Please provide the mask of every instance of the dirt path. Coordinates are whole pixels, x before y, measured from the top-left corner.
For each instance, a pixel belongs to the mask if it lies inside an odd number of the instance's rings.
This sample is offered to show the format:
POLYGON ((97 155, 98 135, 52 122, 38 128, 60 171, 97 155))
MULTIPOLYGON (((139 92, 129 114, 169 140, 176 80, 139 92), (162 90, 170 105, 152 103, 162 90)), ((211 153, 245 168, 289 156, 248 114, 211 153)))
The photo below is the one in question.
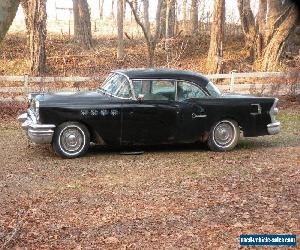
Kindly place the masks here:
POLYGON ((153 148, 138 156, 124 156, 117 152, 94 149, 84 158, 72 160, 63 160, 53 155, 46 146, 41 147, 29 145, 20 129, 13 123, 0 126, 0 248, 5 243, 7 248, 19 246, 37 249, 50 248, 106 248, 152 249, 163 248, 209 248, 214 249, 221 247, 230 249, 239 247, 239 235, 243 233, 268 234, 300 233, 300 191, 300 115, 299 108, 284 110, 279 117, 283 125, 282 134, 275 136, 242 140, 236 151, 225 153, 214 153, 198 146, 163 148, 153 148))

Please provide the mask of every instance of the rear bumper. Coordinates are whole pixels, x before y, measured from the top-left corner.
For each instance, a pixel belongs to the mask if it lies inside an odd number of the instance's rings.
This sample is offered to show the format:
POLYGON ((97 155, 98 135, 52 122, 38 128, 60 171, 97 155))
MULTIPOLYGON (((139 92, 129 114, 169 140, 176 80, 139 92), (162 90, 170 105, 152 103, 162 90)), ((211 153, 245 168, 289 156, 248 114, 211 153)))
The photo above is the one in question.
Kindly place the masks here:
POLYGON ((280 131, 280 122, 273 122, 275 123, 271 123, 267 125, 268 134, 273 135, 278 134, 280 131))
POLYGON ((36 118, 30 116, 35 116, 32 114, 28 115, 26 112, 18 117, 18 121, 22 124, 21 126, 25 131, 29 139, 33 142, 37 144, 48 144, 52 142, 53 134, 54 134, 54 130, 56 126, 51 124, 39 124, 35 122, 36 118))

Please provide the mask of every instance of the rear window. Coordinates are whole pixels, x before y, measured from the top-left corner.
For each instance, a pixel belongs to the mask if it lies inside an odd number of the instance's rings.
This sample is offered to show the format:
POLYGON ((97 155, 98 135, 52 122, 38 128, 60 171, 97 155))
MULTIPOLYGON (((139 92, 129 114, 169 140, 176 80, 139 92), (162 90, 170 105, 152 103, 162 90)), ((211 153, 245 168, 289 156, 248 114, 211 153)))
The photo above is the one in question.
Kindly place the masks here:
POLYGON ((216 97, 220 97, 222 94, 220 90, 218 89, 216 85, 215 85, 211 82, 209 82, 206 87, 206 88, 210 94, 211 96, 216 97))

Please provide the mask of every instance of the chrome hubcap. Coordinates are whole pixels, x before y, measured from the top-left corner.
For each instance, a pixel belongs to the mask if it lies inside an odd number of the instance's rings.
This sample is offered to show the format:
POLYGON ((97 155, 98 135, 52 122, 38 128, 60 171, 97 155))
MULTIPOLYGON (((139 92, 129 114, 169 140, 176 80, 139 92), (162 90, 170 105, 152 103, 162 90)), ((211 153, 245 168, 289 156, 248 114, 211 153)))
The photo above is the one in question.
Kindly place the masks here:
POLYGON ((72 128, 68 128, 63 131, 60 138, 62 148, 66 151, 69 152, 75 152, 79 151, 83 147, 84 141, 84 137, 83 133, 79 129, 75 127, 70 127, 72 128))
POLYGON ((218 124, 214 131, 214 139, 216 143, 220 146, 225 147, 231 144, 235 137, 235 130, 233 125, 227 122, 223 122, 219 124, 218 124))

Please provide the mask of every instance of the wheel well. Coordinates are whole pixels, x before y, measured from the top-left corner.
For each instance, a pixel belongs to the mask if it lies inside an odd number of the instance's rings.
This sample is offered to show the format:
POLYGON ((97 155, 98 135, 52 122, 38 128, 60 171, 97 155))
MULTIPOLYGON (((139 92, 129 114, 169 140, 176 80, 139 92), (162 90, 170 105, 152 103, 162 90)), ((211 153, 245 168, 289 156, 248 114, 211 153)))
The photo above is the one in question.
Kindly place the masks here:
POLYGON ((66 121, 62 122, 56 126, 59 126, 64 123, 69 122, 74 122, 79 123, 85 126, 88 130, 90 134, 90 141, 96 144, 100 145, 104 145, 106 144, 103 139, 101 135, 96 131, 88 124, 84 122, 79 120, 80 121, 76 120, 72 120, 70 121, 66 121))
POLYGON ((212 123, 214 124, 222 120, 232 120, 236 122, 242 131, 242 126, 240 121, 234 117, 230 116, 225 116, 223 117, 222 117, 218 119, 217 119, 212 123))

